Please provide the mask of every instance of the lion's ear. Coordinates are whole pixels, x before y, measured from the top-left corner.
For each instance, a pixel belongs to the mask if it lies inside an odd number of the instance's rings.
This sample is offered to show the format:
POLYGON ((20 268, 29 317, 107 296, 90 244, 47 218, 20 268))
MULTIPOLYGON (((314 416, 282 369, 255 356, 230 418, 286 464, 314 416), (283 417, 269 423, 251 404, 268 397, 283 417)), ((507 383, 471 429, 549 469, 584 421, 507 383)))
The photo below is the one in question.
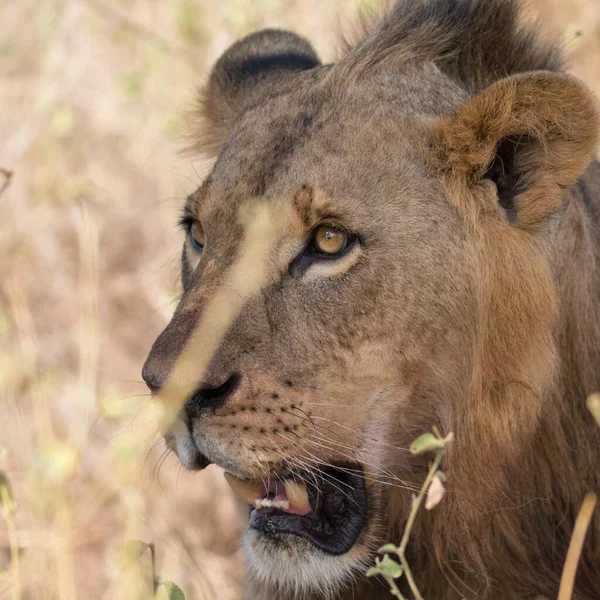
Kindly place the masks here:
POLYGON ((191 150, 212 157, 218 156, 234 123, 245 110, 256 103, 285 78, 296 72, 311 69, 318 66, 320 62, 310 43, 303 38, 291 32, 270 29, 266 29, 249 35, 232 45, 219 59, 213 69, 206 85, 201 92, 197 109, 193 119, 193 126, 190 132, 191 150))
POLYGON ((497 196, 496 202, 509 221, 522 228, 535 228, 543 218, 552 213, 558 206, 566 188, 576 182, 593 158, 599 141, 600 121, 598 106, 594 97, 585 85, 570 75, 541 71, 515 75, 498 81, 465 102, 454 119, 446 120, 442 126, 438 157, 450 179, 464 189, 463 185, 474 188, 494 182, 497 196))

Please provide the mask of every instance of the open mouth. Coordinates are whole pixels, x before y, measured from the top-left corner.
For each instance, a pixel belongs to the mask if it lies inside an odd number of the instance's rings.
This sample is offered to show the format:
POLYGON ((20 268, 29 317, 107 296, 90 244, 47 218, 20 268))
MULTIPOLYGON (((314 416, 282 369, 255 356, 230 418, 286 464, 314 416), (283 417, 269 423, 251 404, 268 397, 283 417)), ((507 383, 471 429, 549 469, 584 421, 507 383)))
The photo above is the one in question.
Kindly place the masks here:
POLYGON ((266 535, 289 534, 303 537, 325 552, 336 555, 345 553, 354 546, 367 519, 367 496, 362 469, 359 465, 337 465, 310 472, 280 478, 276 481, 246 480, 225 472, 226 480, 236 494, 250 505, 250 527, 266 535))

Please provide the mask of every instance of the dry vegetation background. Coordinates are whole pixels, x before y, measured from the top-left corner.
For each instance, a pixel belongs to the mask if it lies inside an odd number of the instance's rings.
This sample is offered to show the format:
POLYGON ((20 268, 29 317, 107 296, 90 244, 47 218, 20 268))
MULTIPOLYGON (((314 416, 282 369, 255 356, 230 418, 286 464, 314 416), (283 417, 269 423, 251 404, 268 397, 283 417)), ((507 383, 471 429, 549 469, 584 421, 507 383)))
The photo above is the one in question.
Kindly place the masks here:
MULTIPOLYGON (((140 377, 141 365, 152 342, 165 324, 177 301, 180 234, 174 226, 183 198, 198 185, 207 164, 180 156, 183 114, 212 63, 228 45, 249 31, 268 26, 288 27, 310 38, 324 60, 334 57, 337 35, 357 14, 359 0, 0 0, 0 168, 14 172, 10 182, 0 173, 0 469, 11 481, 17 506, 3 512, 0 521, 0 598, 59 600, 141 597, 126 575, 120 553, 124 540, 133 538, 156 542, 159 573, 183 587, 188 599, 238 599, 243 579, 243 566, 236 556, 236 508, 217 467, 198 474, 184 474, 173 456, 164 456, 161 442, 145 453, 141 468, 133 455, 135 431, 154 432, 153 424, 140 416, 149 400, 140 377)), ((530 11, 543 17, 549 30, 563 35, 573 71, 600 93, 600 0, 534 0, 530 11)), ((146 574, 145 592, 152 588, 146 574)))

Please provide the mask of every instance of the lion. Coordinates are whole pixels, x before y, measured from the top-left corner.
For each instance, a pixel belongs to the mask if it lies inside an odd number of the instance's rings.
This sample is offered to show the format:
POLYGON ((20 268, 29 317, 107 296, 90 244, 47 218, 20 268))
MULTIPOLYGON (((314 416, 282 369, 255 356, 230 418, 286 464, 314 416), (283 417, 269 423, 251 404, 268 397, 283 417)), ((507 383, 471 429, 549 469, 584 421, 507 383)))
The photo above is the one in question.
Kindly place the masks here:
MULTIPOLYGON (((323 65, 308 41, 290 32, 266 29, 235 42, 216 63, 202 91, 193 123, 193 149, 213 160, 211 171, 183 208, 182 298, 170 323, 154 343, 143 369, 144 380, 157 395, 240 251, 245 232, 239 211, 258 199, 287 220, 274 232, 264 282, 234 318, 165 439, 188 470, 218 464, 248 509, 242 544, 248 571, 246 598, 373 599, 390 597, 386 582, 363 577, 382 543, 401 539, 413 495, 425 480, 430 457, 408 453, 410 442, 433 426, 455 438, 442 462, 448 491, 437 508, 417 515, 407 555, 423 598, 434 600, 555 598, 575 520, 586 492, 600 493, 600 432, 586 407, 586 396, 600 389, 600 164, 594 159, 600 136, 600 108, 587 86, 564 71, 560 49, 523 23, 514 0, 403 0, 348 46, 337 62, 323 65)), ((592 520, 579 564, 573 598, 600 598, 600 518, 592 520)))

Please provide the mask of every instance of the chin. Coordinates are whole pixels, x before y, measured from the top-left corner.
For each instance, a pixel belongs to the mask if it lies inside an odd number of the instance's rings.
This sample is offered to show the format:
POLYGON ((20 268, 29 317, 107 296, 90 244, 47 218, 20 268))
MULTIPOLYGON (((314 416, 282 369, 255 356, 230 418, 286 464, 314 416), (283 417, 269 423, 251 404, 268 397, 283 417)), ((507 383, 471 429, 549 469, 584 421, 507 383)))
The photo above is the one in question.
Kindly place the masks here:
MULTIPOLYGON (((311 472, 296 473, 295 482, 300 478, 307 493, 309 508, 301 511, 306 514, 294 514, 292 505, 283 509, 273 506, 263 506, 263 502, 255 502, 249 505, 248 527, 242 542, 250 577, 258 587, 286 597, 302 597, 314 594, 324 598, 335 597, 340 590, 350 585, 357 575, 364 572, 370 556, 369 537, 372 509, 362 467, 358 465, 337 464, 311 472)), ((282 476, 284 483, 269 483, 262 492, 265 497, 282 498, 288 488, 286 477, 282 476)), ((267 502, 267 504, 281 504, 281 501, 267 502)))
POLYGON ((350 584, 359 572, 364 572, 370 555, 368 541, 372 509, 362 467, 355 464, 339 464, 308 471, 292 473, 282 465, 273 473, 269 481, 244 479, 227 473, 226 478, 237 495, 248 502, 248 524, 243 541, 243 549, 250 577, 259 587, 284 596, 301 597, 316 593, 323 598, 332 597, 342 588, 350 584))
POLYGON ((266 533, 250 527, 243 536, 243 552, 246 560, 249 578, 260 588, 267 590, 273 595, 301 598, 315 594, 322 598, 335 598, 340 590, 351 585, 357 576, 366 571, 369 560, 369 553, 365 547, 361 548, 361 544, 355 544, 347 553, 335 555, 325 552, 306 539, 287 533, 266 533))
POLYGON ((379 541, 374 533, 378 525, 376 499, 372 485, 367 485, 369 475, 360 463, 336 463, 329 465, 321 465, 310 470, 297 470, 287 463, 271 464, 262 478, 253 477, 242 469, 238 461, 224 460, 221 452, 217 452, 216 446, 211 446, 210 459, 205 456, 209 445, 194 443, 187 434, 171 437, 171 444, 185 467, 192 470, 201 469, 209 463, 215 463, 225 469, 225 478, 234 492, 248 506, 247 526, 241 543, 250 578, 256 587, 271 596, 299 598, 316 595, 320 598, 334 598, 367 570, 379 541))

